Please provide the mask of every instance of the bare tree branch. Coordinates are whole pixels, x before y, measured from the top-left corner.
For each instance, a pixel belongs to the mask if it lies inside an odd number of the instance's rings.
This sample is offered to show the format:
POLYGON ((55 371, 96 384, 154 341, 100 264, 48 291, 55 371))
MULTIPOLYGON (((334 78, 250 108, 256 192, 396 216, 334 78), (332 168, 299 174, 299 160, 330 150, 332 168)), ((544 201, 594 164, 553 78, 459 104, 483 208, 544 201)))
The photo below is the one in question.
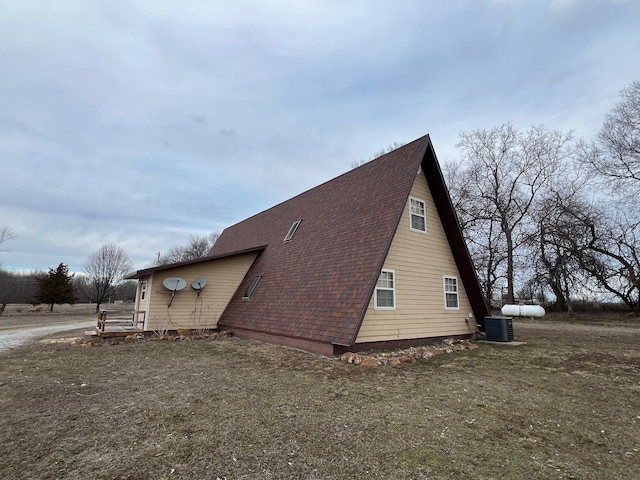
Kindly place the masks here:
POLYGON ((83 266, 87 279, 87 293, 91 301, 96 303, 96 312, 99 311, 100 304, 109 299, 118 285, 124 278, 124 276, 132 270, 132 265, 125 251, 120 247, 114 244, 106 244, 97 251, 91 254, 89 258, 83 266))
POLYGON ((159 265, 164 265, 197 259, 206 256, 213 246, 220 234, 215 232, 205 236, 199 236, 191 235, 187 246, 179 246, 171 248, 167 253, 158 257, 156 264, 159 265))
POLYGON ((581 143, 582 157, 582 162, 605 181, 614 191, 633 196, 640 188, 640 81, 635 81, 627 88, 620 92, 620 100, 606 118, 596 140, 590 144, 581 143))
MULTIPOLYGON (((508 123, 489 130, 478 130, 460 133, 458 145, 468 166, 462 174, 465 185, 460 191, 453 190, 452 194, 458 205, 464 201, 468 205, 461 210, 472 218, 463 220, 471 228, 462 229, 468 243, 472 243, 479 235, 488 240, 485 249, 490 247, 494 250, 480 258, 476 253, 475 261, 482 257, 485 261, 492 259, 490 272, 485 272, 484 281, 491 286, 491 278, 497 279, 503 276, 507 281, 507 302, 514 302, 515 263, 518 251, 528 238, 529 218, 533 206, 550 179, 554 177, 563 162, 573 154, 572 134, 548 130, 542 126, 533 127, 523 134, 508 123), (504 267, 505 271, 498 273, 504 267)), ((477 267, 482 271, 487 264, 477 267)))
MULTIPOLYGON (((8 227, 4 227, 0 229, 0 245, 1 245, 15 238, 15 235, 13 231, 8 227)), ((0 249, 0 251, 8 251, 5 249, 0 249)))

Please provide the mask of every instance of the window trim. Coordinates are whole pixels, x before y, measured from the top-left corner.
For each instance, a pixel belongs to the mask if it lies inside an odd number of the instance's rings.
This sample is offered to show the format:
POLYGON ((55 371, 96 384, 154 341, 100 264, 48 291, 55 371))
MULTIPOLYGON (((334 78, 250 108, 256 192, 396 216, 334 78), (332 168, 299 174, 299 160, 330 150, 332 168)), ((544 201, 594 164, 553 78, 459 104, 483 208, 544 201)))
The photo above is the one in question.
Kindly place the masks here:
POLYGON ((391 269, 382 269, 376 283, 374 295, 374 310, 384 310, 391 311, 396 310, 397 303, 396 296, 396 281, 395 270, 391 269), (393 306, 378 306, 378 291, 380 290, 387 291, 391 291, 392 293, 393 306), (378 284, 383 273, 391 273, 392 287, 380 287, 378 284))
POLYGON ((291 241, 299 226, 302 220, 303 219, 299 219, 299 220, 294 221, 284 239, 284 242, 287 243, 291 241))
POLYGON ((243 300, 247 300, 250 299, 258 284, 263 275, 256 275, 249 285, 244 295, 243 296, 243 300))
POLYGON ((448 275, 444 275, 443 278, 444 303, 445 310, 460 310, 460 292, 458 279, 456 276, 448 275), (456 302, 456 306, 448 306, 447 297, 449 295, 455 295, 456 302), (455 280, 455 291, 449 291, 447 288, 447 280, 455 280))
POLYGON ((410 196, 409 199, 409 222, 410 230, 416 232, 423 233, 427 233, 426 210, 426 202, 421 199, 416 197, 410 196), (424 230, 415 228, 413 226, 413 217, 414 215, 423 219, 424 221, 424 230), (413 212, 413 208, 412 201, 420 202, 422 205, 423 214, 413 212))
POLYGON ((141 281, 140 284, 140 295, 139 300, 142 301, 146 301, 147 283, 147 281, 141 281))

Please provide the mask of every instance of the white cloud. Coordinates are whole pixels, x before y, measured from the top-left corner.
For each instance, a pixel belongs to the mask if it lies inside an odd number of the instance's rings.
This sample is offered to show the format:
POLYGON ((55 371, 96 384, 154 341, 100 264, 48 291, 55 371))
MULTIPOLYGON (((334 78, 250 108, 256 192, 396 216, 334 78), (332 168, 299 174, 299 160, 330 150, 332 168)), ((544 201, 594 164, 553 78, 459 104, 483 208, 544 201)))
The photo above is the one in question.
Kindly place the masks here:
POLYGON ((530 2, 519 0, 446 2, 409 0, 372 5, 365 1, 294 2, 285 0, 232 2, 149 0, 56 1, 10 0, 2 4, 0 54, 0 156, 4 181, 0 190, 0 227, 8 224, 18 235, 0 261, 7 267, 47 268, 65 260, 75 271, 93 250, 110 241, 122 245, 141 268, 158 252, 187 241, 189 234, 219 230, 348 170, 350 164, 396 141, 408 141, 430 132, 440 159, 455 158, 457 134, 462 130, 489 127, 509 121, 524 127, 543 122, 551 128, 574 128, 579 136, 597 132, 602 116, 614 103, 619 90, 640 76, 640 64, 629 61, 640 49, 640 35, 634 22, 638 12, 637 2, 576 1, 530 2))

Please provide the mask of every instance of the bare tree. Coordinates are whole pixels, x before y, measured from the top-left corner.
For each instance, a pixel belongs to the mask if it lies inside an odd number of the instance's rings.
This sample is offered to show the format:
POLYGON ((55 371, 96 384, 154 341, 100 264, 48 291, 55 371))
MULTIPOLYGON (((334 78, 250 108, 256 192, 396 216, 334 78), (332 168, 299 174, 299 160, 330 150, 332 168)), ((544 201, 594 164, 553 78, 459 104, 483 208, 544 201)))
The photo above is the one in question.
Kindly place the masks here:
POLYGON ((587 233, 587 244, 580 257, 581 267, 593 277, 602 288, 625 303, 636 315, 640 315, 640 216, 637 206, 637 197, 640 192, 640 81, 635 81, 620 93, 621 99, 606 117, 596 140, 590 145, 582 143, 580 162, 596 175, 593 179, 602 181, 610 190, 605 193, 613 194, 613 198, 604 198, 601 191, 596 197, 600 206, 594 215, 575 215, 587 233))
POLYGON ((640 221, 627 212, 618 209, 608 216, 603 210, 590 214, 578 213, 574 212, 575 218, 580 221, 587 236, 587 242, 584 248, 579 250, 580 254, 579 258, 581 268, 592 276, 604 290, 615 296, 628 306, 635 315, 640 316, 640 221))
MULTIPOLYGON (((8 227, 4 227, 0 229, 0 246, 5 243, 15 238, 15 235, 13 231, 8 227)), ((0 251, 7 251, 6 249, 0 248, 0 251)))
POLYGON ((0 231, 0 245, 16 237, 14 233, 10 228, 5 226, 5 227, 1 228, 0 231))
MULTIPOLYGON (((461 149, 466 166, 463 174, 466 182, 463 198, 468 202, 471 216, 477 224, 476 230, 485 231, 485 238, 503 239, 503 246, 498 242, 492 242, 492 249, 503 248, 506 256, 505 275, 507 283, 507 302, 513 302, 516 255, 531 233, 530 210, 550 179, 555 175, 563 160, 573 153, 572 134, 548 130, 542 126, 532 127, 523 134, 508 123, 489 130, 478 130, 461 133, 457 146, 461 149)), ((467 229, 466 238, 471 241, 471 230, 467 229)), ((497 249, 494 258, 494 266, 499 257, 497 249)))
POLYGON ((471 169, 467 168, 464 163, 459 161, 446 164, 444 170, 456 214, 480 282, 486 304, 496 306, 496 285, 505 279, 506 245, 495 210, 495 206, 485 198, 477 197, 476 189, 473 185, 474 180, 471 169))
POLYGON ((191 235, 187 246, 179 246, 171 248, 165 255, 159 255, 157 260, 156 265, 163 265, 198 259, 206 256, 213 246, 218 238, 220 234, 215 232, 205 236, 197 236, 191 235))
POLYGON ((2 315, 8 303, 14 301, 15 295, 15 284, 13 281, 13 275, 7 272, 0 268, 0 316, 2 315))
POLYGON ((640 187, 640 81, 634 81, 630 86, 620 92, 621 99, 606 117, 596 141, 591 144, 582 144, 583 162, 593 171, 603 178, 614 191, 628 193, 637 192, 640 187))
POLYGON ((406 144, 403 142, 394 141, 394 142, 383 149, 376 152, 367 160, 360 160, 356 162, 351 163, 351 168, 354 169, 365 164, 374 159, 391 152, 406 144))
POLYGON ((36 279, 46 275, 44 272, 12 272, 0 269, 0 314, 1 316, 8 303, 32 303, 37 300, 38 290, 38 285, 36 279))
MULTIPOLYGON (((4 311, 9 297, 7 283, 8 285, 7 279, 5 276, 0 284, 0 302, 0 316, 4 311)), ((0 246, 16 237, 12 230, 8 227, 4 227, 0 229, 0 246)), ((7 251, 5 249, 0 248, 0 251, 7 251)), ((0 261, 0 267, 2 264, 0 261)))
POLYGON ((587 273, 581 267, 580 261, 589 242, 588 232, 580 218, 592 218, 592 207, 579 195, 578 191, 566 187, 549 193, 538 204, 534 215, 538 230, 532 235, 530 244, 532 251, 531 258, 535 258, 535 278, 541 286, 547 286, 556 298, 555 311, 568 311, 571 316, 573 312, 572 298, 578 288, 587 286, 587 273))
POLYGON ((96 312, 98 312, 101 304, 108 299, 113 293, 126 274, 132 270, 132 265, 125 251, 120 247, 114 244, 106 244, 97 251, 91 254, 89 258, 83 266, 84 271, 87 279, 86 292, 91 302, 96 302, 96 312))

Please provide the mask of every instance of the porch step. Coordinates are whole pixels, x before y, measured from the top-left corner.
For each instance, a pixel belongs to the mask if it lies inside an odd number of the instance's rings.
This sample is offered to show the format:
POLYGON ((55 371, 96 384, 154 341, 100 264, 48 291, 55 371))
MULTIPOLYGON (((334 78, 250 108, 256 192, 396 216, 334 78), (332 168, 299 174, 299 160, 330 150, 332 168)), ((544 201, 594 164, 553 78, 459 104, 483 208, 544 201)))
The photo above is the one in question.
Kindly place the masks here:
POLYGON ((107 330, 101 332, 97 330, 91 331, 84 331, 85 337, 98 338, 125 337, 137 334, 144 334, 143 330, 138 329, 134 327, 128 326, 130 327, 111 327, 107 330))

